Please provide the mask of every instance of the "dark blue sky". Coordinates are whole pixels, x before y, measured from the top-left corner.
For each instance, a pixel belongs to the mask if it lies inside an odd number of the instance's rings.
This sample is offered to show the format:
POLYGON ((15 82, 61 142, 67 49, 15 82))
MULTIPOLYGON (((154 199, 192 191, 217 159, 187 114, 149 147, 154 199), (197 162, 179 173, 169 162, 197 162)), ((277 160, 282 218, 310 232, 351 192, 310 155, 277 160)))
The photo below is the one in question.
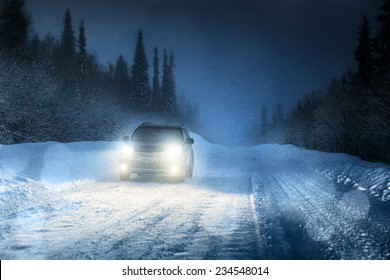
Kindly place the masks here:
POLYGON ((66 1, 46 0, 27 0, 27 9, 32 14, 34 30, 43 35, 48 32, 58 36, 61 32, 64 13, 66 8, 70 9, 73 17, 74 29, 77 30, 81 18, 85 21, 89 51, 97 54, 101 63, 115 62, 121 53, 131 66, 134 52, 137 31, 141 28, 144 32, 145 43, 150 64, 154 47, 173 49, 176 56, 176 67, 175 71, 178 94, 199 104, 201 122, 216 140, 226 143, 237 143, 247 139, 260 115, 261 107, 264 102, 271 112, 279 100, 283 103, 285 109, 290 108, 299 98, 313 90, 326 86, 331 78, 339 75, 349 67, 354 66, 353 51, 356 45, 357 33, 363 16, 367 16, 374 25, 381 0, 139 0, 135 1, 115 0, 108 1, 98 0, 70 0, 66 1))

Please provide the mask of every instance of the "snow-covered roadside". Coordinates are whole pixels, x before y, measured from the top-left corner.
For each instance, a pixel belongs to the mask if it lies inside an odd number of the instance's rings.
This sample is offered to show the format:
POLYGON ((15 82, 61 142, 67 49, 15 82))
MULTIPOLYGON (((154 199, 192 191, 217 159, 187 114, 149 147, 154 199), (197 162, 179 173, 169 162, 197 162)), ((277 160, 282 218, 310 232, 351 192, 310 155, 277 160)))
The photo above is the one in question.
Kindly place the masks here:
POLYGON ((114 175, 111 170, 114 168, 118 161, 118 142, 79 142, 71 143, 45 142, 47 143, 25 144, 9 145, 11 146, 0 145, 0 177, 7 176, 22 176, 26 177, 47 183, 58 183, 67 182, 84 179, 95 179, 99 180, 112 179, 114 175))
POLYGON ((301 149, 293 146, 263 145, 255 147, 228 147, 212 144, 197 135, 192 135, 195 140, 195 162, 194 177, 183 184, 173 184, 134 180, 129 182, 120 182, 117 175, 118 155, 121 142, 84 142, 64 144, 54 142, 0 146, 0 258, 11 259, 70 259, 133 258, 138 259, 269 258, 367 258, 372 259, 389 258, 388 236, 390 219, 367 216, 376 205, 371 205, 367 197, 369 193, 385 201, 380 203, 387 207, 389 198, 384 192, 389 189, 390 167, 384 164, 366 162, 347 155, 331 154, 301 149), (311 247, 315 253, 303 249, 311 247), (342 197, 336 189, 341 187, 342 197), (354 190, 347 193, 344 188, 354 190))
POLYGON ((51 218, 59 213, 64 217, 71 216, 78 206, 76 201, 71 201, 64 197, 64 190, 77 189, 81 184, 86 185, 97 180, 110 180, 114 178, 110 165, 115 156, 116 143, 96 142, 84 142, 64 144, 53 142, 31 144, 22 144, 6 146, 0 145, 0 250, 5 254, 0 254, 4 258, 17 259, 36 258, 45 258, 46 247, 54 244, 47 244, 41 236, 46 233, 58 231, 60 227, 66 227, 66 224, 57 224, 55 228, 47 229, 46 225, 51 218))
POLYGON ((316 151, 308 150, 289 145, 262 145, 254 148, 260 157, 266 160, 270 166, 275 165, 285 164, 290 167, 295 166, 298 168, 304 168, 308 170, 312 170, 321 174, 338 184, 365 192, 374 197, 382 201, 390 201, 390 166, 382 163, 367 162, 356 157, 345 154, 334 154, 316 151))
POLYGON ((251 178, 256 208, 259 218, 259 226, 261 230, 263 243, 267 253, 266 258, 275 259, 293 259, 297 258, 328 259, 390 259, 389 235, 390 229, 389 202, 390 198, 386 191, 389 187, 390 166, 384 164, 366 162, 354 157, 343 154, 332 154, 302 149, 293 146, 263 145, 255 148, 258 161, 251 178))
POLYGON ((70 188, 76 186, 78 181, 90 180, 94 181, 115 180, 116 178, 117 149, 118 143, 96 142, 86 142, 70 143, 66 144, 54 142, 48 142, 44 143, 9 145, 11 146, 0 145, 0 215, 3 217, 22 212, 26 209, 30 209, 47 204, 52 199, 61 196, 60 192, 65 188, 70 188))
MULTIPOLYGON (((194 149, 196 158, 195 167, 195 173, 210 174, 217 172, 227 174, 236 172, 237 165, 244 165, 251 166, 250 162, 237 163, 241 158, 263 161, 269 166, 277 166, 284 165, 301 167, 318 172, 339 183, 366 192, 384 201, 390 201, 390 166, 382 163, 375 163, 364 161, 352 156, 344 154, 336 154, 307 150, 290 145, 262 145, 255 147, 241 147, 235 148, 209 143, 200 136, 193 134, 195 141, 194 149), (223 160, 228 164, 221 165, 221 170, 216 169, 214 163, 223 160), (213 164, 213 169, 208 167, 213 164)), ((46 142, 48 143, 24 144, 12 145, 8 146, 0 145, 0 192, 4 192, 6 188, 16 190, 15 186, 28 185, 46 187, 50 189, 62 183, 67 183, 79 180, 116 181, 117 177, 118 152, 121 142, 86 142, 68 143, 46 142)))
POLYGON ((246 224, 252 217, 248 206, 249 184, 243 191, 240 178, 231 177, 225 178, 226 168, 213 169, 211 163, 230 156, 226 147, 210 144, 195 135, 195 151, 197 158, 194 178, 181 185, 152 182, 120 182, 117 177, 118 153, 120 143, 90 142, 66 144, 50 143, 2 146, 1 175, 2 180, 0 195, 0 258, 11 259, 118 259, 142 259, 181 258, 185 259, 220 258, 248 258, 248 254, 253 254, 252 238, 246 238, 246 245, 235 239, 234 233, 242 229, 240 236, 252 236, 252 233, 246 233, 246 224), (233 245, 241 250, 231 249, 233 245), (210 244, 210 240, 219 242, 210 244))
MULTIPOLYGON (((117 173, 118 153, 120 142, 82 142, 65 144, 52 142, 32 144, 21 144, 8 146, 0 145, 0 213, 3 217, 26 209, 30 209, 47 201, 49 197, 53 197, 53 192, 57 192, 64 188, 72 188, 77 181, 89 180, 94 181, 117 181, 117 173)), ((212 144, 197 135, 192 135, 195 139, 194 149, 196 157, 195 174, 201 174, 205 176, 236 174, 238 168, 252 163, 238 162, 243 158, 250 158, 262 161, 268 166, 281 167, 280 164, 312 170, 324 175, 335 182, 367 193, 383 201, 390 201, 390 166, 380 163, 367 162, 345 154, 331 154, 322 152, 306 150, 289 145, 262 145, 255 147, 233 148, 212 144), (221 169, 215 168, 218 161, 225 161, 221 169), (212 164, 214 168, 210 168, 212 164)))

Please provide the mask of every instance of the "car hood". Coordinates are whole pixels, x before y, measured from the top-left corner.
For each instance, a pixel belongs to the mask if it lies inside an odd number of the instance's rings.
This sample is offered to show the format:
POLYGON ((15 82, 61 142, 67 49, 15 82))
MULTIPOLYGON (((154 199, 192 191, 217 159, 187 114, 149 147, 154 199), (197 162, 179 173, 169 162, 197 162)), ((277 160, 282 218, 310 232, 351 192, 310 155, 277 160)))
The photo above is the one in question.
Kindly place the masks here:
MULTIPOLYGON (((136 141, 132 141, 131 144, 134 149, 135 152, 147 152, 151 153, 156 152, 163 152, 166 148, 168 146, 172 143, 168 142, 150 142, 136 141)), ((182 143, 178 142, 176 142, 177 144, 182 145, 182 143)))

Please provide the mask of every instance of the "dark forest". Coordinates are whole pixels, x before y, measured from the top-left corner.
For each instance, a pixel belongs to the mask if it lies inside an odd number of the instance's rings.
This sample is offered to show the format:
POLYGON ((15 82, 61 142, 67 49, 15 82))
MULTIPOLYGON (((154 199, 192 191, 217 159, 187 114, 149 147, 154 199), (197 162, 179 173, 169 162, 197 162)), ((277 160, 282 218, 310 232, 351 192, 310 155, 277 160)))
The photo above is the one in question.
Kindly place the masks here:
MULTIPOLYGON (((142 28, 134 40, 136 48, 132 65, 120 55, 114 64, 102 65, 96 55, 87 52, 88 38, 86 34, 88 23, 81 22, 76 31, 70 10, 64 11, 63 28, 60 39, 48 33, 43 39, 33 32, 31 25, 32 19, 26 10, 24 0, 5 0, 1 2, 0 25, 0 143, 7 144, 26 142, 57 141, 64 142, 87 140, 114 140, 119 138, 125 123, 131 120, 153 119, 165 122, 183 123, 200 134, 207 134, 196 121, 198 112, 197 106, 179 98, 176 93, 175 76, 175 56, 172 50, 154 48, 154 57, 148 62, 145 49, 152 46, 144 46, 142 28)), ((360 27, 356 27, 358 38, 353 53, 358 67, 346 71, 342 76, 332 79, 329 85, 304 96, 293 108, 285 110, 280 102, 274 110, 264 103, 259 121, 260 127, 251 142, 256 144, 263 143, 291 144, 309 149, 352 154, 367 160, 390 162, 390 1, 383 0, 377 18, 379 29, 374 35, 368 18, 363 18, 360 27)))
POLYGON ((59 39, 49 33, 42 39, 36 34, 31 34, 31 19, 25 8, 25 1, 20 0, 2 1, 0 17, 0 85, 0 113, 1 123, 0 142, 4 144, 27 142, 56 141, 65 142, 85 140, 114 140, 125 123, 135 118, 145 117, 170 122, 184 122, 190 126, 193 121, 195 110, 191 104, 179 104, 175 91, 175 80, 174 75, 175 59, 173 51, 154 49, 153 66, 153 78, 149 79, 149 63, 146 55, 142 29, 138 32, 133 63, 130 67, 121 54, 114 65, 110 64, 106 67, 100 64, 96 55, 88 53, 87 48, 88 39, 86 35, 86 28, 82 20, 77 32, 74 29, 70 10, 64 12, 63 29, 59 39))
POLYGON ((316 90, 306 95, 290 110, 285 114, 281 103, 279 103, 273 113, 272 121, 268 119, 267 104, 262 105, 260 136, 263 143, 272 143, 291 144, 309 149, 352 154, 367 160, 390 162, 390 25, 390 1, 384 0, 377 18, 380 25, 378 34, 372 34, 369 20, 365 16, 358 31, 358 40, 354 55, 357 65, 357 69, 348 69, 341 77, 333 78, 327 87, 316 90))

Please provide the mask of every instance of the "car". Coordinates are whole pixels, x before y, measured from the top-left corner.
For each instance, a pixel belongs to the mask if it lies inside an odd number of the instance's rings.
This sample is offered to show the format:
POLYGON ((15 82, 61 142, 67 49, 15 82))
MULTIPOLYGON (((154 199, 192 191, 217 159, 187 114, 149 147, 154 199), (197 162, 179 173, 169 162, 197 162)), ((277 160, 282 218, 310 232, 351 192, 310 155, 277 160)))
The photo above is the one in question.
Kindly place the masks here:
POLYGON ((183 182, 185 178, 189 178, 193 176, 194 162, 194 154, 192 146, 195 141, 190 137, 186 128, 182 125, 165 125, 159 124, 143 123, 135 129, 131 137, 127 136, 123 136, 123 145, 121 149, 120 162, 120 167, 119 176, 121 180, 128 180, 133 173, 138 176, 155 175, 161 175, 177 181, 183 182))

